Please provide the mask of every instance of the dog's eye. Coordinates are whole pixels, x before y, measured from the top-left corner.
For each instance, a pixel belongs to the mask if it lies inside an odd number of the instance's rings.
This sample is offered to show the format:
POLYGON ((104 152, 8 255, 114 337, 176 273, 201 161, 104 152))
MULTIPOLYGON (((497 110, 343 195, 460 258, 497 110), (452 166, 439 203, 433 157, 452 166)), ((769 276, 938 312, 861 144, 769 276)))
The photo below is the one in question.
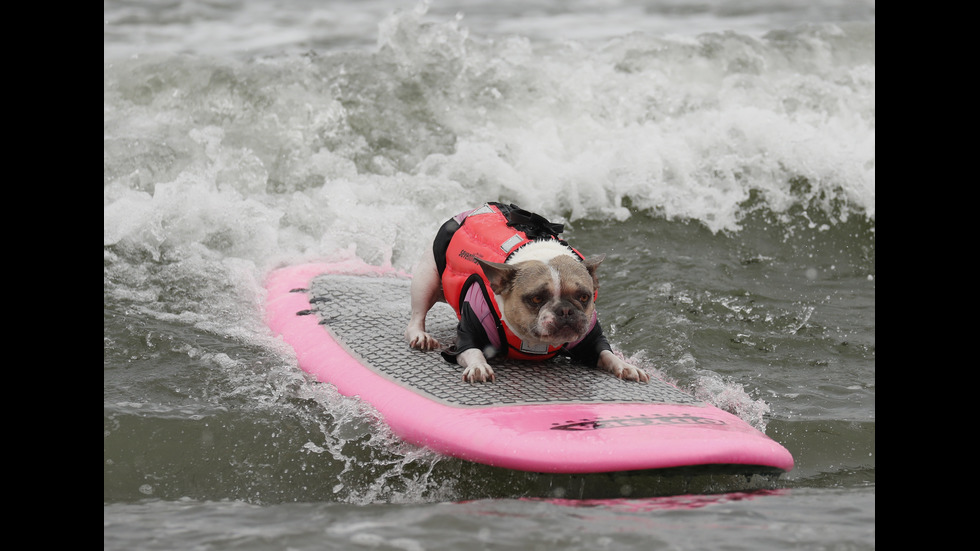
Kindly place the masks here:
POLYGON ((589 294, 584 293, 580 295, 579 296, 579 300, 583 305, 588 304, 588 303, 590 299, 591 298, 589 294))
POLYGON ((531 306, 540 306, 546 302, 546 298, 542 295, 538 294, 539 295, 528 295, 523 299, 531 306))

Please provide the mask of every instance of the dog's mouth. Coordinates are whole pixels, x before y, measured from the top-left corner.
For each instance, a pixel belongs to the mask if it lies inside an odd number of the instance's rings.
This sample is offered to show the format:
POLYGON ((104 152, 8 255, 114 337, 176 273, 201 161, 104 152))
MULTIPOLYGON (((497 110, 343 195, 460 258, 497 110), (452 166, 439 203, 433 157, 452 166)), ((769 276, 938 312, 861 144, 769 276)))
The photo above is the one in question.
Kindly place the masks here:
POLYGON ((551 323, 545 324, 539 327, 536 336, 540 339, 555 344, 560 344, 577 340, 582 337, 585 329, 585 324, 583 319, 572 318, 574 319, 558 319, 551 323))

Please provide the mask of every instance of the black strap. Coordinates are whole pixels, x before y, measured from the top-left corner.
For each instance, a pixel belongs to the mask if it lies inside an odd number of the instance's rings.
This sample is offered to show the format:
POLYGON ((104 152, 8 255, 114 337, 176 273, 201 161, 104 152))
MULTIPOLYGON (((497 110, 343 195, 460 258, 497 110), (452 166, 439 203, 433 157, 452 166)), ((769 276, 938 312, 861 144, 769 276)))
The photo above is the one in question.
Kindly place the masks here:
POLYGON ((505 217, 508 221, 507 225, 525 233, 529 239, 534 240, 552 237, 556 237, 563 232, 564 228, 563 224, 552 223, 542 216, 520 208, 515 204, 505 205, 498 203, 494 203, 505 217))

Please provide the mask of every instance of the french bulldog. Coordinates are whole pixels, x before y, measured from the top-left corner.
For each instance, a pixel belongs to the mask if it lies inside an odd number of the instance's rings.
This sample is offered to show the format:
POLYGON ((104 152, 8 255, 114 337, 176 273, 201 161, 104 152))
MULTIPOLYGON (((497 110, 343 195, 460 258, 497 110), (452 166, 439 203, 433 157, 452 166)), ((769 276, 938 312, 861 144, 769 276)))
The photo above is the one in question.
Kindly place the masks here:
POLYGON ((468 382, 494 382, 496 376, 487 358, 499 355, 539 361, 562 353, 588 365, 600 368, 622 379, 643 382, 650 380, 648 374, 613 354, 598 322, 595 305, 598 287, 597 270, 605 255, 586 258, 557 237, 561 227, 513 205, 487 203, 483 207, 459 214, 442 226, 431 250, 424 253, 413 271, 411 287, 411 315, 404 335, 410 347, 424 351, 439 349, 442 345, 424 329, 426 314, 436 302, 450 302, 459 318, 455 348, 443 352, 443 356, 463 367, 462 380, 468 382))

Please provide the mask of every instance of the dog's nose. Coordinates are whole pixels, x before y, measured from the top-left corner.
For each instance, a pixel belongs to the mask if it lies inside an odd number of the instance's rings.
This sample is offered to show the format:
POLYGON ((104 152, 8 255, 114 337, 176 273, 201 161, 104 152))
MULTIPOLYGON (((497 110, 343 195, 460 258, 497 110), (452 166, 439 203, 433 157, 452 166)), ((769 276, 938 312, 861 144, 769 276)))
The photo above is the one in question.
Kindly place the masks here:
POLYGON ((563 318, 571 317, 574 313, 574 308, 570 305, 564 304, 559 306, 556 313, 557 313, 558 317, 563 318))

